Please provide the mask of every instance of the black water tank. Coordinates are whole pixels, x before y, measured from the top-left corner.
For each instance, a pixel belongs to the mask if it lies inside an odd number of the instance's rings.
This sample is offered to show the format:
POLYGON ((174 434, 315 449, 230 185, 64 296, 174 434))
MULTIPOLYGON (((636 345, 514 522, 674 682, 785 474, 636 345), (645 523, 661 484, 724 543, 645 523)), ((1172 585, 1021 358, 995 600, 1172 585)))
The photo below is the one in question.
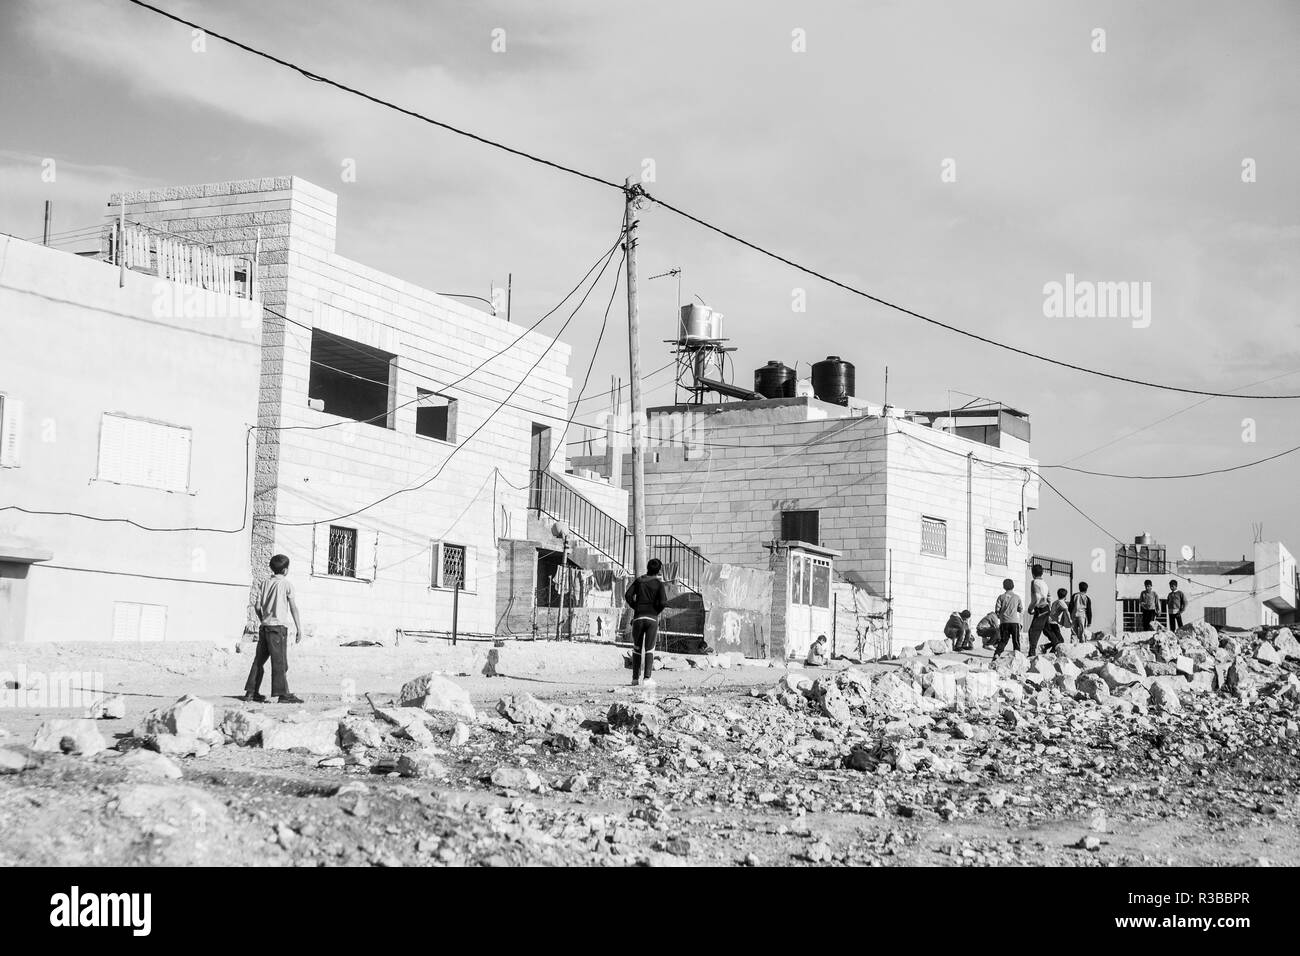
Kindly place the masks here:
POLYGON ((754 390, 766 398, 794 397, 796 393, 796 375, 794 370, 775 360, 771 360, 763 367, 754 371, 754 390))
POLYGON ((812 364, 812 383, 815 396, 820 400, 841 405, 847 405, 849 399, 855 395, 855 368, 853 364, 842 360, 839 356, 829 356, 824 360, 812 364))

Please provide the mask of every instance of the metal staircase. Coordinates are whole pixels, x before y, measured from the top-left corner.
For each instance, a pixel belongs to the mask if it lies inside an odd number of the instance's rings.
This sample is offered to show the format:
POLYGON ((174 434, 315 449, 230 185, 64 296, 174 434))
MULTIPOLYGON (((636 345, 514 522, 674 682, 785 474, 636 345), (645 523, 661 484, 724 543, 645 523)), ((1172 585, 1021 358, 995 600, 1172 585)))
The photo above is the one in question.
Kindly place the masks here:
MULTIPOLYGON (((530 485, 530 510, 564 523, 588 548, 602 556, 616 570, 628 575, 640 573, 643 569, 632 569, 633 545, 632 536, 626 527, 550 472, 534 470, 530 485)), ((709 561, 703 554, 673 535, 655 534, 646 536, 648 556, 658 558, 664 565, 665 578, 698 592, 709 561)))

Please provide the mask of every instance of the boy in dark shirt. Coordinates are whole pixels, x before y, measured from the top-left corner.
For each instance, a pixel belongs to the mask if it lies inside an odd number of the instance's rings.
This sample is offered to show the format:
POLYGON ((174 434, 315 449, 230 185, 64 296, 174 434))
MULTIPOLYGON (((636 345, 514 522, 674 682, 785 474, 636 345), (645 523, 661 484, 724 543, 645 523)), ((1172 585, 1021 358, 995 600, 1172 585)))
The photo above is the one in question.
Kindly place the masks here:
POLYGON ((659 559, 650 559, 647 564, 647 573, 634 580, 625 593, 625 601, 632 610, 631 636, 633 647, 633 675, 632 686, 654 687, 656 683, 652 679, 652 652, 657 640, 658 619, 667 602, 666 588, 661 578, 662 564, 659 559))

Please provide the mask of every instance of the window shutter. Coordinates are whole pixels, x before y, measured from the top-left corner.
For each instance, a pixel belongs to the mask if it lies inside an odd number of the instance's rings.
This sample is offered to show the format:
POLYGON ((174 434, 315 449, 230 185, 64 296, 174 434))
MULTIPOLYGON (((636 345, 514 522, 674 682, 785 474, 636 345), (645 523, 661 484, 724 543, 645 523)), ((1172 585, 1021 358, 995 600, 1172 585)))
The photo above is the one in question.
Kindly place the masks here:
POLYGON ((20 464, 21 434, 23 403, 6 396, 2 399, 3 420, 0 424, 0 466, 16 467, 20 464))
POLYGON ((116 642, 160 642, 165 640, 167 606, 125 602, 115 602, 113 608, 112 640, 116 642))
POLYGON ((355 575, 359 580, 374 581, 378 569, 376 568, 377 552, 378 532, 373 532, 366 529, 358 529, 356 541, 355 575))
POLYGON ((431 579, 433 587, 439 588, 443 587, 443 546, 442 542, 434 542, 432 548, 432 574, 431 579))
POLYGON ((477 591, 477 572, 476 549, 468 544, 465 548, 464 566, 462 588, 469 591, 477 591))
POLYGON ((329 557, 329 527, 327 523, 314 525, 313 534, 313 542, 311 570, 313 574, 323 575, 328 573, 329 557))
POLYGON ((188 490, 191 438, 190 429, 111 414, 102 416, 98 477, 103 480, 181 492, 188 490))

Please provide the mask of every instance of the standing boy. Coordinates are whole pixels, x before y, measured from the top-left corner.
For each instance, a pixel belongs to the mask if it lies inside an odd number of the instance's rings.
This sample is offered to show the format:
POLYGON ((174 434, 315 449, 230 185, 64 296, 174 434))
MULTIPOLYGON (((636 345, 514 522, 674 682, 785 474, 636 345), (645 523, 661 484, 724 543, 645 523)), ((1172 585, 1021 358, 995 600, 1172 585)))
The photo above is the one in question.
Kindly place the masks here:
POLYGON ((1028 654, 1031 658, 1036 655, 1039 639, 1049 619, 1050 604, 1045 583, 1042 579, 1044 568, 1039 564, 1034 564, 1031 569, 1032 575, 1028 612, 1031 616, 1029 628, 1028 645, 1028 654))
POLYGON ((625 593, 625 601, 632 610, 631 636, 633 647, 633 675, 632 686, 656 687, 652 677, 652 652, 657 640, 658 619, 667 602, 666 589, 661 578, 662 562, 653 558, 648 561, 646 574, 635 579, 625 593), (644 665, 644 682, 642 677, 644 665))
POLYGON ((1152 580, 1144 580, 1144 588, 1139 597, 1139 606, 1141 613, 1141 631, 1154 630, 1154 623, 1159 611, 1160 599, 1154 590, 1152 580))
POLYGON ((1170 580, 1170 592, 1166 600, 1166 604, 1168 616, 1168 626, 1171 631, 1176 631, 1183 626, 1182 613, 1186 609, 1187 601, 1185 593, 1180 591, 1177 580, 1170 580))
POLYGON ((284 554, 276 554, 269 562, 272 575, 259 586, 255 600, 255 609, 260 622, 258 643, 253 664, 247 682, 243 699, 247 702, 261 702, 265 700, 260 691, 266 660, 270 658, 272 669, 272 696, 278 698, 278 703, 301 704, 302 700, 290 693, 287 681, 287 668, 288 623, 291 615, 296 633, 295 643, 301 643, 302 631, 292 585, 286 576, 291 561, 284 554))
POLYGON ((1076 642, 1082 642, 1087 639, 1088 631, 1092 624, 1091 600, 1088 594, 1088 583, 1080 581, 1079 590, 1070 598, 1069 609, 1073 622, 1073 634, 1076 642))
POLYGON ((1016 653, 1020 651, 1021 614, 1023 607, 1022 599, 1014 591, 1014 581, 1006 578, 1003 583, 1004 593, 998 597, 995 607, 1000 623, 1000 638, 993 655, 994 659, 1001 655, 1009 639, 1016 653))

